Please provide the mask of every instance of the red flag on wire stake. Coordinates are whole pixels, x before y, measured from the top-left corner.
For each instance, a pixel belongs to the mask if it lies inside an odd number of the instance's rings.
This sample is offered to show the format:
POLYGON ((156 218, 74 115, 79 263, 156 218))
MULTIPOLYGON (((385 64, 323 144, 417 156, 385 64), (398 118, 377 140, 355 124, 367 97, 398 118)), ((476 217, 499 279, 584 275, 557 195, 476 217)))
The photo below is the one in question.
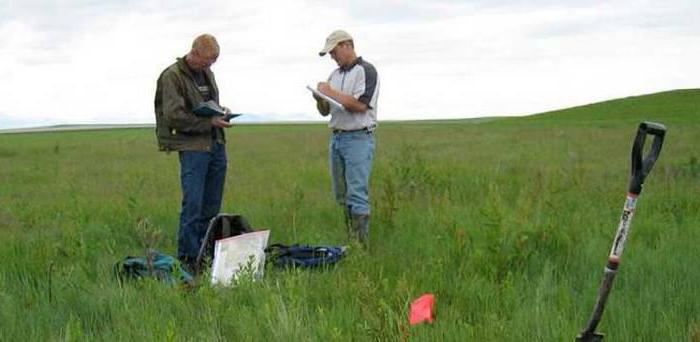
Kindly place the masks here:
POLYGON ((431 324, 433 320, 432 315, 432 310, 434 302, 434 295, 429 293, 421 296, 417 299, 412 302, 411 305, 409 317, 409 324, 414 325, 426 321, 431 324))

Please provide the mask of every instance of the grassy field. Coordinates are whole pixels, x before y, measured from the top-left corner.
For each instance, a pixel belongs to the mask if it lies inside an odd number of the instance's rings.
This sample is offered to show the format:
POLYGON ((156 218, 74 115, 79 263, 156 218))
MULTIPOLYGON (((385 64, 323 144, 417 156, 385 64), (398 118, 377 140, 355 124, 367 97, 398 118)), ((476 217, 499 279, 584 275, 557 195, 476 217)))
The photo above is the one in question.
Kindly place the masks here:
MULTIPOLYGON (((623 203, 628 182, 631 144, 639 121, 652 120, 668 125, 666 144, 639 200, 620 271, 599 329, 612 341, 700 341, 700 228, 700 90, 686 90, 618 100, 528 117, 471 122, 385 123, 379 129, 371 187, 373 217, 370 252, 355 249, 335 268, 323 271, 280 271, 268 268, 262 282, 241 282, 236 288, 215 288, 204 283, 194 289, 174 288, 148 281, 119 287, 112 274, 112 265, 127 255, 143 255, 143 239, 136 224, 146 218, 160 231, 159 250, 173 255, 180 197, 177 156, 157 152, 152 130, 143 129, 0 135, 0 340, 119 340, 340 341, 572 341, 590 314, 623 203), (426 292, 436 294, 435 322, 431 325, 408 326, 408 303, 426 292)), ((327 129, 322 125, 237 126, 228 131, 229 165, 223 211, 244 214, 255 227, 271 229, 270 243, 345 244, 341 213, 332 201, 327 165, 327 129)))

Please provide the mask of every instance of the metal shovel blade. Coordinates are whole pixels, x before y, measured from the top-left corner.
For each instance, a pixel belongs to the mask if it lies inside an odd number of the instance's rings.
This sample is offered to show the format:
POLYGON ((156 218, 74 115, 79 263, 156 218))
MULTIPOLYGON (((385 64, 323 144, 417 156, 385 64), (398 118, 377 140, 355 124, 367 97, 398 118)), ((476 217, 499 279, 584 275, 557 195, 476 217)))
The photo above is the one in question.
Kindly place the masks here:
POLYGON ((576 342, 599 342, 603 341, 604 336, 603 334, 595 333, 586 333, 584 334, 579 334, 576 338, 576 342))

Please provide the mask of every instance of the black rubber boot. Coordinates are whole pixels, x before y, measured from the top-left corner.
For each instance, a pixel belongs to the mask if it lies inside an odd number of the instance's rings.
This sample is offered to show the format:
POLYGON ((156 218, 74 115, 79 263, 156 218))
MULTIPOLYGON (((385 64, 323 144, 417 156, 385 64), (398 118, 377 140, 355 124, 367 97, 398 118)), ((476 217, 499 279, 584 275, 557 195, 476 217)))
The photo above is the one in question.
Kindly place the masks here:
POLYGON ((358 215, 352 214, 352 232, 354 236, 367 248, 369 247, 369 214, 362 215, 358 215))
POLYGON ((349 206, 343 206, 344 210, 344 220, 348 237, 352 237, 353 233, 352 218, 351 210, 349 206))

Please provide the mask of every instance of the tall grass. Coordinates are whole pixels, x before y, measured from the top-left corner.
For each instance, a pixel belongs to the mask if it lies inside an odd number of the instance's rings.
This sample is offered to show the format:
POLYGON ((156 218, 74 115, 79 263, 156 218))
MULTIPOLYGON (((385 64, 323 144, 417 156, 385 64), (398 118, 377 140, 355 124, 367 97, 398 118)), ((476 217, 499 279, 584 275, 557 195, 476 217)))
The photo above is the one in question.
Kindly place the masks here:
MULTIPOLYGON (((622 206, 629 174, 630 149, 638 121, 646 118, 669 123, 668 139, 638 203, 621 270, 609 300, 600 330, 616 341, 700 340, 699 252, 700 194, 700 124, 690 102, 681 115, 624 116, 592 121, 594 112, 493 121, 478 123, 382 124, 377 133, 377 151, 371 183, 372 206, 371 251, 355 249, 335 268, 317 271, 281 271, 268 268, 262 282, 242 282, 233 288, 212 287, 203 282, 194 289, 172 288, 151 280, 119 286, 112 273, 113 264, 127 255, 143 254, 144 238, 137 226, 146 219, 160 230, 157 249, 174 255, 180 194, 177 155, 157 153, 151 129, 0 135, 0 335, 5 340, 298 340, 553 341, 572 340, 588 319, 622 206), (427 291, 436 294, 435 323, 408 327, 408 303, 427 291)), ((271 229, 271 243, 345 244, 341 211, 333 204, 327 167, 327 130, 321 125, 291 126, 238 126, 229 130, 229 165, 223 211, 244 214, 258 229, 271 229)))

